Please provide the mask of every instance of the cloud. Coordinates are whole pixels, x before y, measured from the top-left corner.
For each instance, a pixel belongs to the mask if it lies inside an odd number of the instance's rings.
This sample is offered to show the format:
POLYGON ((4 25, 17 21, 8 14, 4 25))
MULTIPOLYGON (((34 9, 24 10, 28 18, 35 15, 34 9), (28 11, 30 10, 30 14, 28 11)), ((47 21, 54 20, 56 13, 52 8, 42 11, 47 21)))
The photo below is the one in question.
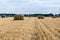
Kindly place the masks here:
POLYGON ((0 0, 1 3, 5 3, 9 2, 9 0, 0 0))
POLYGON ((46 7, 60 7, 60 0, 43 0, 43 4, 41 5, 44 5, 46 7))
POLYGON ((0 12, 9 12, 10 13, 10 12, 14 12, 14 13, 28 13, 29 12, 29 13, 38 13, 38 12, 41 12, 42 13, 54 12, 54 11, 58 12, 60 9, 58 9, 58 8, 60 8, 60 1, 59 0, 0 0, 0 12), (55 9, 55 8, 57 8, 55 9), (57 9, 57 10, 56 9, 57 9), (53 10, 53 11, 52 11, 53 10), (58 11, 57 10, 58 10, 58 11))

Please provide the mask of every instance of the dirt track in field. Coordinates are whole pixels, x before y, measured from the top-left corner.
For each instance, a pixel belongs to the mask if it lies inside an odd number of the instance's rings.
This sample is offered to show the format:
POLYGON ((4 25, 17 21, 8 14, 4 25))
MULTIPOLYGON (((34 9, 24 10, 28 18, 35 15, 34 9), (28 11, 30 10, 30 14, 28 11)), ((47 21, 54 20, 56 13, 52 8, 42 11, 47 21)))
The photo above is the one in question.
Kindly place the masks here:
POLYGON ((32 17, 34 18, 25 18, 24 20, 18 21, 14 21, 13 18, 0 18, 0 40, 60 40, 60 18, 55 18, 57 19, 53 18, 49 18, 43 19, 39 19, 32 17))

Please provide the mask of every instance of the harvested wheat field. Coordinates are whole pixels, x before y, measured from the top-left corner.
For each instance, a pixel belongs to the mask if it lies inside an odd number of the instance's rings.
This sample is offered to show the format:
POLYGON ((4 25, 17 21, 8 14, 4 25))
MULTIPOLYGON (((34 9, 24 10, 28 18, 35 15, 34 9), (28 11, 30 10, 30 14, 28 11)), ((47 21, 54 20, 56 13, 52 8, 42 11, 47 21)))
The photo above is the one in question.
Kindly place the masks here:
POLYGON ((10 17, 8 18, 0 18, 0 40, 60 40, 60 18, 49 18, 43 19, 39 19, 36 17, 37 18, 33 17, 29 18, 28 17, 24 17, 24 20, 18 20, 14 21, 13 18, 12 16, 12 18, 10 17))

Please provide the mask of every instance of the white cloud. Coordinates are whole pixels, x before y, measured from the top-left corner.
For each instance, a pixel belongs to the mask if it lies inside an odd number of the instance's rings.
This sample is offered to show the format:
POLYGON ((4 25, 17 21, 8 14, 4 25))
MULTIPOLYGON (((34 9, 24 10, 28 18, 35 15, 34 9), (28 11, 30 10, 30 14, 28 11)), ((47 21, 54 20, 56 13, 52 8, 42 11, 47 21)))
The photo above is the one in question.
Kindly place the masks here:
MULTIPOLYGON (((54 0, 0 0, 0 8, 1 10, 0 11, 3 10, 2 12, 6 12, 4 11, 9 12, 10 10, 10 12, 14 11, 12 12, 23 12, 30 11, 33 10, 31 11, 36 12, 37 9, 37 12, 40 10, 44 12, 46 12, 43 10, 51 8, 57 8, 60 7, 60 1, 54 0)), ((55 9, 53 9, 53 10, 54 10, 55 9)))
POLYGON ((9 2, 9 0, 0 0, 0 2, 5 3, 9 2))
POLYGON ((46 4, 45 7, 60 7, 60 5, 50 4, 46 4))

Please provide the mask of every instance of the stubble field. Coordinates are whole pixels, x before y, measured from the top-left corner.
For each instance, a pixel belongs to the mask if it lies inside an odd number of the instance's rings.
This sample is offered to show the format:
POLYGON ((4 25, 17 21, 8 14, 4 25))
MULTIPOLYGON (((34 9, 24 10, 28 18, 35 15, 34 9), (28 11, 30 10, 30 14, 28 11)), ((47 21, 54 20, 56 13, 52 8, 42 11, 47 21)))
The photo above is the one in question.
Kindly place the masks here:
POLYGON ((38 19, 37 17, 33 17, 29 18, 28 17, 24 17, 24 20, 15 20, 14 22, 13 17, 8 17, 10 18, 0 18, 0 40, 60 40, 60 18, 52 18, 38 19))

